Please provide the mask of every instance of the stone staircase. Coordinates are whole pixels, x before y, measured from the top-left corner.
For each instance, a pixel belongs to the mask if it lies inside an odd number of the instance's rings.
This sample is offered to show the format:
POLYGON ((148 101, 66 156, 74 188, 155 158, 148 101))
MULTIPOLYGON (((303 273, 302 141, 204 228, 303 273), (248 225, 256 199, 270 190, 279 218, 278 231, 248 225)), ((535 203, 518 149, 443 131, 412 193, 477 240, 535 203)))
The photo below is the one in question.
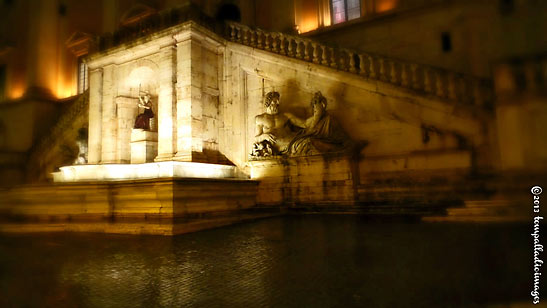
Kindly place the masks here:
POLYGON ((463 207, 455 208, 448 208, 447 211, 446 216, 437 216, 423 217, 421 220, 431 222, 500 222, 523 221, 528 221, 531 215, 527 215, 526 208, 517 202, 509 200, 470 200, 465 202, 463 207))
POLYGON ((416 91, 423 95, 434 96, 444 100, 487 108, 491 108, 493 98, 491 81, 442 69, 420 64, 408 62, 334 46, 329 46, 305 37, 291 35, 279 32, 270 32, 257 28, 253 28, 234 22, 227 22, 224 36, 230 41, 266 51, 328 67, 338 70, 358 75, 369 79, 378 80, 411 90, 416 91))
POLYGON ((469 195, 465 196, 461 206, 455 207, 447 207, 445 215, 428 215, 422 218, 422 221, 433 222, 530 222, 533 216, 539 214, 533 212, 533 198, 530 192, 530 188, 535 185, 547 182, 545 175, 532 173, 530 174, 517 174, 493 177, 489 181, 488 185, 493 193, 489 196, 469 195))
POLYGON ((54 164, 59 162, 59 158, 62 146, 69 143, 75 143, 75 141, 79 128, 83 127, 87 127, 88 117, 89 95, 89 90, 78 96, 73 98, 69 101, 63 102, 66 106, 54 125, 37 141, 29 151, 27 163, 27 181, 32 182, 44 182, 47 178, 50 172, 54 171, 54 164))
POLYGON ((400 60, 326 44, 301 36, 279 32, 269 31, 229 21, 221 23, 206 15, 194 5, 190 5, 160 12, 130 27, 123 27, 113 34, 107 33, 97 38, 93 47, 98 50, 104 50, 149 34, 190 20, 214 32, 229 41, 258 49, 309 62, 371 79, 393 84, 421 94, 467 105, 490 108, 493 98, 491 80, 483 79, 417 63, 412 63, 400 60))

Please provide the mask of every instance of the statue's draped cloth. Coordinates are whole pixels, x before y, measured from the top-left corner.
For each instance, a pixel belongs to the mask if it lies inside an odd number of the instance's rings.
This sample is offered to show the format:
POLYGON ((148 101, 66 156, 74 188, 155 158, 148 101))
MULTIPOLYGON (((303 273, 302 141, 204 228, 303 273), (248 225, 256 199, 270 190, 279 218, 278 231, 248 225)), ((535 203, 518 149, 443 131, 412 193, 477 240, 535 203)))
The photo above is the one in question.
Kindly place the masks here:
POLYGON ((351 141, 337 121, 325 113, 319 121, 312 127, 306 128, 299 132, 291 142, 288 147, 288 151, 289 155, 301 156, 302 155, 310 155, 334 152, 347 151, 351 145, 351 141))

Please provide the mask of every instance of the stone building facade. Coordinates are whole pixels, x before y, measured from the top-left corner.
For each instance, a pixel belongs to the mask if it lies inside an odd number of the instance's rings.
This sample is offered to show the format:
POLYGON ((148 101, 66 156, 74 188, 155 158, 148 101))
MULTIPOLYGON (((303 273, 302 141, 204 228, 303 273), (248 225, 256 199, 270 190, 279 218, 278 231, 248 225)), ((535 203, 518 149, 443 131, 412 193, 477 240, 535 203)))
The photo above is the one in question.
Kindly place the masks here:
MULTIPOLYGON (((496 194, 512 180, 504 178, 508 173, 522 180, 526 172, 532 172, 530 179, 540 179, 547 166, 544 143, 534 141, 545 129, 545 70, 544 47, 527 22, 517 22, 525 14, 541 28, 544 24, 536 4, 515 3, 510 9, 490 4, 467 2, 443 6, 443 1, 406 1, 360 1, 360 18, 335 25, 328 22, 332 3, 328 1, 296 1, 282 1, 275 8, 270 1, 202 2, 184 2, 164 1, 145 3, 106 2, 95 8, 102 21, 86 35, 75 33, 65 42, 81 55, 89 53, 82 62, 86 67, 89 95, 63 101, 44 80, 51 81, 49 67, 75 68, 76 59, 34 66, 20 98, 8 95, 0 117, 3 180, 6 185, 14 177, 19 182, 43 181, 63 163, 56 158, 64 143, 72 143, 79 128, 89 127, 88 165, 131 164, 149 162, 189 162, 234 165, 240 174, 259 180, 258 203, 265 205, 293 204, 362 205, 453 202, 460 205, 471 198, 508 198, 496 194), (309 102, 315 92, 321 91, 326 98, 329 112, 359 147, 352 154, 291 158, 256 161, 250 158, 255 136, 255 116, 264 113, 264 95, 272 90, 281 94, 280 110, 305 118, 310 116, 309 102), (457 21, 477 14, 494 17, 523 31, 531 41, 521 50, 499 39, 484 41, 474 37, 478 45, 466 45, 465 30, 479 29, 488 19, 452 23, 456 36, 448 29, 438 36, 431 33, 447 17, 457 21), (133 128, 135 118, 140 112, 137 103, 142 90, 150 94, 155 115, 151 131, 138 133, 133 128), (20 131, 18 118, 40 113, 49 120, 33 120, 20 131), (420 15, 427 17, 421 26, 428 35, 406 31, 420 15), (481 177, 494 178, 494 188, 486 187, 481 177), (220 19, 227 11, 241 23, 220 19), (315 20, 306 30, 307 17, 316 14, 315 20), (446 53, 442 53, 446 44, 453 46, 446 53), (482 50, 500 51, 492 56, 482 50), (529 52, 538 55, 524 57, 529 52)), ((62 18, 51 12, 63 7, 46 1, 48 15, 42 20, 62 18)), ((493 27, 496 37, 504 32, 505 26, 493 27)), ((30 26, 39 27, 41 18, 30 26)), ((77 89, 75 77, 70 87, 77 89)), ((8 53, 1 53, 4 64, 8 53)))

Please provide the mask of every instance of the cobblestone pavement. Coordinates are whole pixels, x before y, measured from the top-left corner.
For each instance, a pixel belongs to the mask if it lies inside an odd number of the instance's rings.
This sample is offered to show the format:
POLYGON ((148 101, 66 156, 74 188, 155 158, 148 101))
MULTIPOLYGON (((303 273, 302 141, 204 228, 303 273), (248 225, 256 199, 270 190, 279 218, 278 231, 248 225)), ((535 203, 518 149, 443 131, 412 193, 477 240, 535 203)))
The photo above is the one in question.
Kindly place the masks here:
POLYGON ((529 302, 532 272, 530 226, 517 224, 493 225, 387 223, 369 223, 356 216, 297 216, 271 218, 244 224, 171 237, 88 234, 0 235, 0 307, 353 307, 482 307, 486 304, 502 304, 512 302, 529 302))

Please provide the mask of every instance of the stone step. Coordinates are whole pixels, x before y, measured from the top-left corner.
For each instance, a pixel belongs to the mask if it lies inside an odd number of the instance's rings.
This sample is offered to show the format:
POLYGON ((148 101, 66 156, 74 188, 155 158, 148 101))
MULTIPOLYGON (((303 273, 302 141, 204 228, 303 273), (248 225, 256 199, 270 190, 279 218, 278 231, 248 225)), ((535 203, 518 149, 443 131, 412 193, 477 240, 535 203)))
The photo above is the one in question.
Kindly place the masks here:
POLYGON ((448 216, 453 216, 464 215, 462 216, 471 215, 509 215, 523 213, 522 209, 513 207, 475 207, 471 208, 466 207, 462 208, 448 208, 447 211, 448 216))
POLYGON ((521 203, 517 201, 508 199, 506 200, 496 200, 468 200, 464 201, 465 207, 455 207, 446 209, 446 215, 442 216, 433 216, 423 217, 421 221, 436 222, 499 222, 522 221, 530 221, 532 213, 521 203))
POLYGON ((527 216, 478 216, 473 215, 469 216, 434 216, 422 217, 422 222, 482 222, 486 223, 493 222, 526 222, 531 221, 531 217, 527 216))
POLYGON ((416 216, 418 217, 426 215, 438 215, 442 213, 443 209, 437 207, 423 206, 358 206, 336 207, 322 207, 318 206, 314 207, 310 206, 293 206, 287 208, 288 213, 308 213, 343 214, 355 214, 367 216, 416 216))
POLYGON ((481 208, 486 207, 509 207, 515 205, 515 201, 505 200, 466 200, 465 202, 465 206, 468 207, 477 207, 481 208))

